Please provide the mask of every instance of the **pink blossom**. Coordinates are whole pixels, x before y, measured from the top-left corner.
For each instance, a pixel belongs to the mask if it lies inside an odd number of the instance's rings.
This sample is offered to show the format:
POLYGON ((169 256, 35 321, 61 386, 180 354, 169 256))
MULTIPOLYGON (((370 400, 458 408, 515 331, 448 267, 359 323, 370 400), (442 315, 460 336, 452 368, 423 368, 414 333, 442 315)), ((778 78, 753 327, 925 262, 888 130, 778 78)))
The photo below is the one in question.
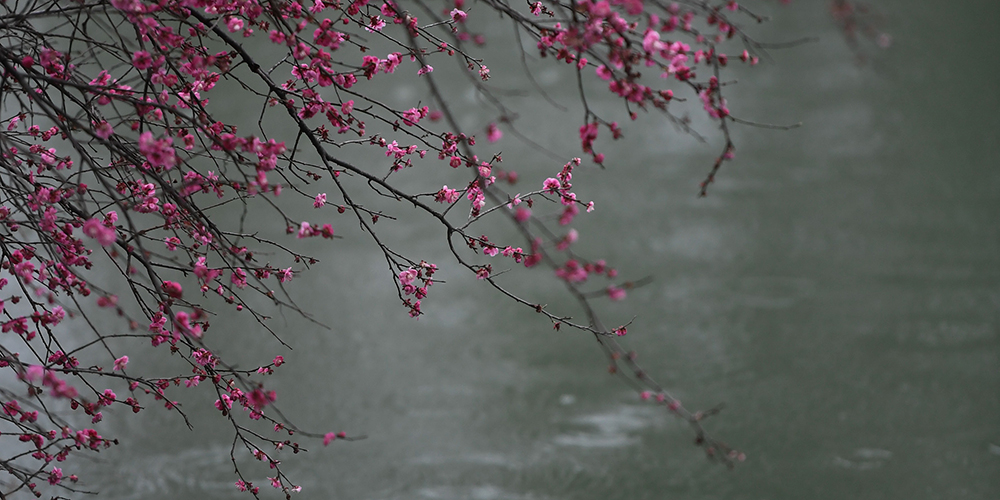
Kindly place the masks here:
POLYGON ((461 197, 461 193, 455 189, 450 189, 446 184, 435 195, 435 201, 442 203, 448 203, 450 204, 455 202, 461 197))
POLYGON ((570 229, 567 234, 558 242, 556 246, 557 250, 565 250, 573 243, 578 239, 578 233, 576 229, 570 229))
POLYGON ((432 66, 428 65, 424 65, 418 70, 417 75, 420 76, 433 72, 434 68, 432 66))
POLYGON ((320 208, 325 205, 327 199, 327 195, 324 193, 319 193, 315 198, 313 204, 314 208, 320 208))
POLYGON ((154 139, 152 132, 147 131, 142 133, 139 138, 139 147, 140 151, 146 158, 152 166, 161 166, 168 169, 173 167, 177 161, 172 144, 172 140, 168 138, 158 139, 154 139))
POLYGON ((626 297, 626 293, 625 289, 611 285, 606 290, 608 295, 611 300, 616 301, 622 300, 626 297))
POLYGON ((144 70, 148 69, 153 66, 153 59, 150 54, 146 51, 137 51, 133 53, 132 62, 134 67, 140 70, 144 70))
POLYGON ((659 32, 654 29, 649 29, 644 36, 642 44, 644 50, 648 53, 658 52, 664 48, 664 44, 660 40, 659 32))
POLYGON ((497 142, 502 138, 503 134, 501 130, 497 126, 495 123, 490 123, 487 130, 487 138, 488 142, 493 143, 497 142))
POLYGON ((91 218, 85 222, 82 229, 85 235, 96 240, 101 246, 110 246, 114 244, 117 236, 115 230, 106 226, 97 218, 91 218))
POLYGON ((314 234, 310 223, 304 221, 300 223, 300 226, 296 237, 300 239, 312 236, 314 234))
POLYGON ((181 311, 176 313, 174 323, 183 334, 196 338, 201 338, 203 333, 201 326, 196 324, 192 325, 190 321, 191 317, 187 312, 181 311))
POLYGON ((227 27, 230 32, 235 32, 243 29, 244 24, 242 20, 237 17, 233 16, 228 18, 226 22, 227 27))
POLYGON ((129 357, 126 355, 116 359, 113 366, 113 371, 123 371, 127 365, 129 361, 129 357))
POLYGON ((192 358, 194 358, 195 362, 203 366, 210 366, 214 367, 218 362, 217 358, 209 351, 205 349, 201 348, 192 353, 192 358))
POLYGON ((43 366, 39 365, 29 365, 25 370, 24 379, 30 382, 35 382, 40 381, 43 377, 45 370, 43 366))
POLYGON ((247 275, 246 271, 241 268, 235 268, 232 273, 231 278, 231 283, 235 285, 238 288, 243 289, 247 284, 247 275))
POLYGON ((525 222, 530 219, 532 213, 530 209, 523 207, 518 207, 515 212, 515 220, 521 223, 525 222))
POLYGON ((613 72, 608 68, 604 65, 599 65, 596 70, 597 75, 603 80, 608 81, 613 78, 613 72))
POLYGON ((200 256, 197 260, 193 268, 194 274, 205 284, 213 280, 222 274, 222 271, 217 269, 209 269, 206 264, 206 257, 200 256))
POLYGON ((226 394, 222 394, 220 399, 216 400, 215 407, 222 412, 224 407, 227 411, 232 408, 233 401, 231 397, 226 394))
POLYGON ((381 17, 376 15, 369 18, 369 24, 365 28, 366 31, 371 32, 380 32, 386 25, 385 21, 381 17))
POLYGON ((118 299, 117 295, 112 295, 108 296, 102 296, 97 299, 97 303, 98 307, 102 307, 103 308, 108 307, 112 307, 117 305, 118 299))
POLYGON ((48 480, 49 484, 55 485, 60 483, 63 477, 63 473, 61 469, 62 468, 54 467, 53 468, 49 475, 48 480))
POLYGON ((179 283, 172 281, 164 281, 162 284, 163 291, 169 296, 173 298, 180 299, 183 293, 182 287, 179 283))
POLYGON ((102 139, 108 139, 114 132, 113 127, 106 121, 102 121, 99 123, 94 125, 94 134, 98 137, 102 139))
POLYGON ((543 189, 549 193, 554 194, 560 187, 560 183, 558 179, 552 178, 547 178, 543 183, 543 189))
POLYGON ((260 388, 256 388, 247 395, 250 402, 255 410, 259 410, 266 406, 267 404, 272 403, 276 400, 276 395, 275 391, 265 391, 260 388))
POLYGON ((457 8, 455 8, 449 13, 454 22, 459 23, 464 22, 467 16, 466 12, 463 11, 457 8))
POLYGON ((409 285, 417 278, 418 272, 412 268, 407 269, 407 270, 400 272, 398 276, 400 283, 404 286, 409 285))

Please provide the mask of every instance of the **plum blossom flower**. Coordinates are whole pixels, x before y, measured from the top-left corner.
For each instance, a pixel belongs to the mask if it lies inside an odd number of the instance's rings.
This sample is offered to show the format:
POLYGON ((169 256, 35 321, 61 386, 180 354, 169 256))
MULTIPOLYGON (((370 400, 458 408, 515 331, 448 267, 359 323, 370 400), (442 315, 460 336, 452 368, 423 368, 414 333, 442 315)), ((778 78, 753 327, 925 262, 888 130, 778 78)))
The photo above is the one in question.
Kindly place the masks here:
POLYGON ((226 23, 227 27, 230 32, 234 32, 238 31, 242 29, 244 25, 243 21, 237 17, 233 16, 228 19, 226 23))
POLYGON ((53 468, 49 475, 48 480, 49 484, 55 485, 62 481, 63 475, 62 469, 57 467, 53 467, 53 468))
POLYGON ((91 218, 84 223, 83 228, 83 233, 87 236, 96 240, 100 245, 105 247, 113 245, 116 239, 116 233, 114 229, 106 226, 97 218, 91 218))
POLYGON ((113 127, 106 121, 102 121, 94 125, 93 131, 96 136, 102 139, 108 139, 114 132, 113 127))
POLYGON ((174 323, 182 333, 183 333, 194 338, 201 338, 203 333, 201 326, 196 324, 192 325, 191 322, 191 315, 184 311, 176 312, 174 323))
POLYGON ((132 61, 133 65, 136 69, 143 70, 148 69, 153 66, 153 59, 149 52, 145 51, 137 51, 133 53, 132 61))
POLYGON ((113 366, 113 371, 123 371, 127 365, 129 361, 129 357, 126 355, 115 360, 113 366))
POLYGON ((455 202, 461 197, 461 193, 458 190, 449 188, 446 184, 435 195, 435 201, 442 203, 448 203, 450 204, 455 202))
POLYGON ((326 203, 327 197, 326 193, 319 193, 315 198, 313 204, 314 208, 321 208, 326 203))
POLYGON ((30 382, 34 382, 38 381, 42 379, 45 372, 44 366, 39 365, 29 365, 25 370, 23 377, 26 380, 30 382))
POLYGON ((167 138, 158 139, 154 139, 152 132, 147 131, 142 133, 139 138, 139 147, 140 151, 153 166, 162 166, 168 169, 173 167, 178 162, 174 152, 171 139, 167 138))
POLYGON ((235 268, 232 273, 231 277, 231 281, 236 287, 241 289, 247 286, 247 274, 245 270, 241 268, 235 268))
POLYGON ((376 15, 377 16, 371 16, 370 19, 369 25, 365 27, 365 30, 369 32, 380 32, 386 25, 385 21, 381 17, 376 15))
POLYGON ((407 269, 407 270, 400 272, 398 276, 400 283, 404 286, 409 285, 417 278, 418 272, 412 268, 407 269))
POLYGON ((515 221, 522 223, 530 219, 532 213, 530 209, 523 207, 518 207, 515 212, 515 221))
POLYGON ((501 130, 497 126, 495 123, 490 123, 487 130, 487 138, 488 142, 493 143, 497 142, 502 138, 503 134, 501 130))
POLYGON ((296 237, 300 239, 308 237, 313 236, 314 232, 313 232, 311 224, 308 222, 304 221, 300 223, 300 226, 296 237))
POLYGON ((183 293, 182 287, 179 283, 172 281, 164 281, 162 284, 163 291, 170 297, 178 299, 182 297, 183 293))

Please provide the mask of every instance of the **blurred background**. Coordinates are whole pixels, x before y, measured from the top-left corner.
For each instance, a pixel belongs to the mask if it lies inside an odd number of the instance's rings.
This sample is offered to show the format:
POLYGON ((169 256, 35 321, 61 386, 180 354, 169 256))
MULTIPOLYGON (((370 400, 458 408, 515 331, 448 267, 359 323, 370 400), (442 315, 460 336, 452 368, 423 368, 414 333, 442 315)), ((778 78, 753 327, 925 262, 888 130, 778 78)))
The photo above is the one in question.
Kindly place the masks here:
MULTIPOLYGON (((288 361, 269 381, 284 412, 303 428, 368 435, 366 440, 323 447, 304 440, 309 453, 282 456, 284 471, 304 487, 299 498, 388 499, 1000 499, 1000 128, 995 23, 1000 16, 997 2, 871 2, 892 42, 886 50, 864 40, 855 51, 848 45, 825 2, 766 3, 761 10, 775 18, 755 31, 761 41, 781 42, 814 35, 818 42, 769 52, 757 68, 732 70, 740 84, 726 88, 734 116, 759 122, 804 124, 790 132, 735 126, 736 160, 726 164, 704 200, 695 195, 721 145, 710 124, 691 114, 709 145, 681 133, 655 113, 629 124, 621 105, 602 90, 590 93, 591 105, 624 125, 625 139, 597 143, 608 156, 605 171, 585 162, 573 179, 582 200, 595 199, 597 211, 577 217, 579 253, 609 260, 626 278, 654 277, 622 302, 599 302, 609 326, 636 318, 626 338, 648 370, 693 409, 727 405, 707 426, 715 435, 747 453, 748 459, 732 471, 706 460, 686 425, 640 399, 607 371, 594 339, 573 330, 553 331, 548 323, 453 268, 439 228, 390 205, 401 220, 377 226, 410 256, 439 264, 448 283, 434 286, 416 322, 399 305, 384 260, 350 221, 340 224, 336 243, 306 242, 321 262, 294 280, 291 295, 330 330, 285 313, 271 323, 294 350, 283 349, 240 314, 214 322, 210 335, 223 354, 257 367, 279 353, 288 361)), ((184 403, 197 426, 190 431, 176 415, 153 408, 141 418, 106 418, 100 430, 122 444, 83 463, 79 474, 106 499, 237 498, 229 455, 232 435, 207 394, 184 403)), ((553 107, 527 82, 504 23, 494 23, 481 50, 497 88, 520 91, 508 98, 518 130, 565 158, 578 155, 579 104, 572 75, 531 62, 538 85, 569 112, 553 107)), ((503 153, 505 167, 520 172, 525 192, 556 173, 562 164, 530 148, 502 124, 506 137, 490 147, 503 153)), ((545 304, 577 314, 558 282, 540 273, 511 274, 511 286, 545 304)), ((453 93, 463 127, 482 131, 497 115, 456 79, 453 93)), ((403 77, 385 82, 387 101, 432 103, 420 83, 403 77)), ((239 451, 247 476, 267 491, 266 470, 239 451)), ((150 367, 154 373, 159 360, 134 358, 150 367)))

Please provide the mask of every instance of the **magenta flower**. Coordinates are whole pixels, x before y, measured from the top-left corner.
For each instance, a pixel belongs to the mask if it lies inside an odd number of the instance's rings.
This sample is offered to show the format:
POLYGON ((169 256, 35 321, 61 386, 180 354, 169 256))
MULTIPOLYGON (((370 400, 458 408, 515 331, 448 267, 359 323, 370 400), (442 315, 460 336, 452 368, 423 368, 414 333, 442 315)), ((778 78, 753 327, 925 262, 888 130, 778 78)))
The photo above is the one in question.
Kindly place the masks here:
POLYGON ((497 126, 495 123, 490 123, 487 130, 487 138, 488 142, 493 143, 497 142, 502 138, 503 134, 501 130, 497 126))
POLYGON ((178 299, 182 297, 183 291, 182 287, 179 283, 171 281, 165 281, 162 283, 162 287, 165 293, 170 297, 178 299))
POLYGON ((105 247, 113 245, 116 239, 116 233, 114 229, 106 226, 97 218, 91 218, 84 223, 83 228, 83 233, 87 236, 96 240, 100 245, 105 247))
POLYGON ((99 123, 94 125, 94 134, 98 137, 102 139, 108 139, 114 132, 113 128, 107 121, 103 121, 99 123))

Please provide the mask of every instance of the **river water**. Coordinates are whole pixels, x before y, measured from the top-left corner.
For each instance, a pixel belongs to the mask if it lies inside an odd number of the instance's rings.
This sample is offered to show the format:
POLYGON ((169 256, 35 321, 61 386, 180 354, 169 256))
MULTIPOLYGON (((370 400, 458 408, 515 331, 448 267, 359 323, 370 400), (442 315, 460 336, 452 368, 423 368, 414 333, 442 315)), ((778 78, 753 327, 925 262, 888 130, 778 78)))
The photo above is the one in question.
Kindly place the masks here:
MULTIPOLYGON (((712 432, 747 453, 747 461, 730 471, 705 459, 685 425, 641 400, 605 370, 603 355, 586 334, 553 330, 535 314, 514 306, 461 273, 444 271, 449 283, 435 287, 420 321, 409 320, 398 305, 382 259, 361 235, 346 231, 335 247, 316 245, 322 263, 294 283, 299 303, 332 329, 324 330, 291 315, 279 319, 278 330, 295 349, 286 352, 238 318, 211 331, 231 353, 249 360, 282 352, 288 362, 271 381, 285 412, 304 428, 366 434, 368 439, 284 456, 283 469, 304 487, 301 498, 386 499, 1000 499, 1000 131, 994 25, 1000 14, 995 2, 882 2, 877 4, 894 44, 884 52, 866 44, 867 63, 859 65, 821 4, 768 5, 777 19, 760 32, 770 41, 818 35, 820 42, 771 53, 759 71, 738 73, 740 83, 729 92, 734 115, 758 121, 805 124, 791 132, 737 127, 737 160, 725 166, 707 199, 696 198, 697 186, 718 150, 677 133, 651 116, 625 129, 626 138, 608 148, 608 170, 580 169, 575 179, 584 197, 596 200, 598 211, 579 218, 581 251, 617 264, 624 276, 655 278, 620 303, 601 304, 613 324, 635 316, 628 339, 648 369, 693 408, 727 405, 708 425, 712 432)), ((189 431, 175 415, 156 410, 107 425, 123 443, 80 472, 106 499, 237 498, 229 455, 230 434, 207 400, 185 403, 198 425, 189 431)), ((575 127, 581 112, 561 113, 533 94, 513 99, 522 131, 566 157, 576 154, 575 127)), ((383 228, 421 257, 449 266, 437 228, 408 223, 383 228)), ((550 176, 560 167, 521 144, 509 133, 500 143, 506 164, 531 180, 550 176)), ((554 307, 572 307, 556 283, 539 278, 528 291, 554 307)), ((556 101, 574 106, 572 84, 544 72, 535 75, 556 101)), ((495 62, 495 80, 528 91, 513 57, 509 81, 495 62)), ((242 458, 250 477, 263 486, 267 471, 242 458)), ((491 120, 469 113, 462 123, 480 126, 491 120)), ((420 97, 422 89, 400 88, 401 98, 420 97)), ((610 112, 616 103, 597 100, 594 105, 610 112)))

